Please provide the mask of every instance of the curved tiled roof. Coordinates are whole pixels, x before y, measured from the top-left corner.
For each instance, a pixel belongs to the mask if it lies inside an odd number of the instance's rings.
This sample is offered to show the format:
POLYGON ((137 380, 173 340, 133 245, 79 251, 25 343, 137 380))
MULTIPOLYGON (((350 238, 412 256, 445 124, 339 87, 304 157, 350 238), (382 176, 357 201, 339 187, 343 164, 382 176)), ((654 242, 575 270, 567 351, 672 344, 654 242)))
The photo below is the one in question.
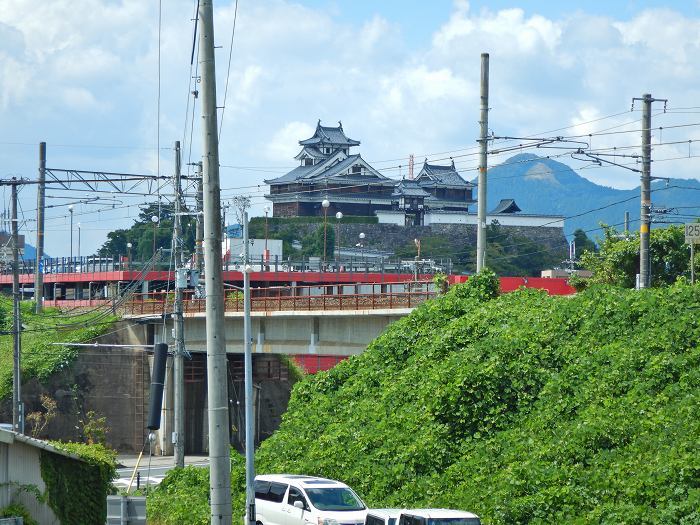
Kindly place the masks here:
POLYGON ((416 179, 421 186, 443 185, 448 186, 472 187, 473 185, 462 178, 456 170, 454 165, 454 161, 448 166, 432 164, 428 164, 426 159, 422 168, 416 179))
POLYGON ((313 136, 308 139, 298 141, 301 146, 325 144, 339 146, 356 146, 360 145, 360 141, 354 140, 347 137, 344 132, 342 127, 342 123, 340 121, 338 127, 332 127, 322 126, 319 119, 315 132, 313 136))
POLYGON ((431 194, 427 192, 422 188, 414 181, 408 180, 402 180, 395 188, 394 193, 393 191, 392 196, 397 196, 419 197, 426 198, 431 196, 431 194))
POLYGON ((489 214, 495 214, 514 213, 522 211, 517 205, 514 199, 501 199, 499 203, 489 214))

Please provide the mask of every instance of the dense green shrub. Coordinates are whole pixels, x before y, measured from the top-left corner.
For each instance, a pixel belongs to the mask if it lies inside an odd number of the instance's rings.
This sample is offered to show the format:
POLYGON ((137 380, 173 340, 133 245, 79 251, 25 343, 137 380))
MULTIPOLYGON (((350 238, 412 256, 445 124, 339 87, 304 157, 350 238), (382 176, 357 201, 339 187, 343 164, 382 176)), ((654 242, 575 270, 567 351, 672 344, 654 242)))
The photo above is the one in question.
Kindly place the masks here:
POLYGON ((23 518, 23 525, 39 525, 37 521, 33 519, 28 509, 23 505, 19 503, 13 503, 9 505, 0 509, 0 518, 15 518, 19 517, 23 518))
MULTIPOLYGON (((700 288, 683 284, 639 291, 593 286, 573 297, 552 297, 530 288, 495 297, 486 273, 425 304, 391 326, 369 346, 366 352, 296 384, 280 429, 259 447, 256 466, 258 473, 287 472, 326 476, 350 483, 372 507, 404 507, 444 506, 475 511, 486 524, 634 524, 700 523, 700 420, 696 417, 700 406, 700 323, 697 318, 700 288)), ((233 471, 241 479, 241 463, 233 471)), ((235 504, 239 517, 243 506, 235 504)))

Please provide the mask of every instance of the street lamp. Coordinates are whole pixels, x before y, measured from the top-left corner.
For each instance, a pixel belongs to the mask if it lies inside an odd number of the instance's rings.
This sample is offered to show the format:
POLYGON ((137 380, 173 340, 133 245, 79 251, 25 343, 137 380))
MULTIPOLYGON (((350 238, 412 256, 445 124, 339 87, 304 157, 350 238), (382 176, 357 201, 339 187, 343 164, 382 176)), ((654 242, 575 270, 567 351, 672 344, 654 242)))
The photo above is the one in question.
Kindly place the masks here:
POLYGON ((269 261, 268 242, 268 215, 270 211, 270 207, 265 205, 264 209, 265 221, 265 235, 264 254, 264 258, 266 265, 269 261))
POLYGON ((151 217, 151 221, 152 221, 154 226, 153 235, 153 255, 155 255, 156 251, 156 239, 157 227, 159 220, 158 216, 154 215, 151 217))
POLYGON ((361 257, 364 261, 364 241, 365 237, 366 237, 364 232, 361 232, 359 235, 360 242, 359 243, 361 251, 361 257))
POLYGON ((327 216, 328 210, 330 203, 328 199, 324 199, 321 204, 324 214, 324 232, 323 255, 323 264, 325 268, 327 246, 327 216))
POLYGON ((132 244, 131 242, 127 242, 126 246, 127 248, 127 269, 130 269, 131 257, 131 252, 132 244))
POLYGON ((73 213, 74 207, 72 204, 67 207, 70 213, 70 247, 69 272, 72 271, 73 257, 73 213))
POLYGON ((335 216, 337 221, 336 224, 336 230, 337 250, 336 261, 337 261, 336 265, 339 266, 340 254, 340 221, 342 220, 343 216, 342 212, 338 211, 335 216))

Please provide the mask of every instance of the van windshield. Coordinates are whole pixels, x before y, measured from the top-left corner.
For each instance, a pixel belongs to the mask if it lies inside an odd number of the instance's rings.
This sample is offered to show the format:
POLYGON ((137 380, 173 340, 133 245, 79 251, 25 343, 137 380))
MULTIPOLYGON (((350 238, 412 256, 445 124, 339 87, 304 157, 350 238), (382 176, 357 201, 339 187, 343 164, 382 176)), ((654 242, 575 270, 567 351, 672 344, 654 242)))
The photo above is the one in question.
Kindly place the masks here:
POLYGON ((313 506, 320 510, 329 511, 355 511, 365 509, 364 505, 357 495, 353 491, 348 488, 306 488, 305 490, 313 506))

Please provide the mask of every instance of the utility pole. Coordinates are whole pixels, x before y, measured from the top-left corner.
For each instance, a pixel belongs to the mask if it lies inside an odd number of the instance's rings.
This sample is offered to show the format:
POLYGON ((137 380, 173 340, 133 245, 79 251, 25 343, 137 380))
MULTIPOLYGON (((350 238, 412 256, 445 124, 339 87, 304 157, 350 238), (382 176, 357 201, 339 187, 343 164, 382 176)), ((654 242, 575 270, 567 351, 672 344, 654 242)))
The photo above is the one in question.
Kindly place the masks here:
POLYGON ((196 200, 196 209, 197 213, 196 218, 196 241, 195 252, 196 268, 199 272, 201 277, 203 268, 203 242, 204 234, 203 211, 203 189, 202 162, 197 163, 198 168, 197 172, 198 178, 198 186, 196 200))
POLYGON ((642 132, 642 164, 641 187, 640 228, 640 271, 639 288, 648 288, 650 284, 649 257, 650 200, 651 134, 651 106, 652 98, 650 94, 643 94, 643 101, 642 132))
POLYGON ((479 161, 478 186, 477 217, 477 241, 476 268, 477 272, 481 271, 485 265, 486 233, 487 164, 488 111, 489 85, 489 53, 481 53, 481 60, 480 116, 479 161))
POLYGON ((624 234, 625 238, 628 238, 629 236, 630 214, 629 211, 625 211, 624 214, 624 234))
POLYGON ((173 361, 174 401, 174 433, 173 438, 175 467, 184 467, 184 452, 185 432, 184 409, 184 355, 185 351, 184 338, 183 305, 183 289, 186 285, 186 270, 183 263, 181 218, 182 208, 181 169, 181 156, 180 141, 175 141, 175 168, 174 179, 175 201, 175 212, 173 220, 173 248, 175 259, 175 297, 173 309, 175 349, 173 361))
POLYGON ((17 181, 13 176, 13 183, 11 186, 11 233, 12 237, 13 275, 13 285, 12 289, 13 301, 13 429, 17 432, 24 434, 24 414, 23 405, 21 397, 21 329, 20 306, 19 271, 19 244, 17 210, 17 181))
POLYGON ((44 296, 43 284, 42 261, 44 253, 45 203, 45 182, 46 160, 46 143, 42 141, 39 145, 39 182, 37 190, 37 230, 36 253, 34 276, 34 281, 35 313, 42 313, 44 296))
POLYGON ((244 363, 245 401, 245 453, 246 475, 246 525, 256 525, 255 496, 253 488, 255 474, 254 459, 254 429, 253 396, 252 351, 251 306, 250 273, 251 269, 249 255, 248 220, 248 213, 242 209, 244 241, 244 363))
POLYGON ((640 98, 633 98, 633 107, 635 99, 643 101, 642 118, 642 160, 640 218, 640 261, 639 288, 648 288, 651 282, 650 261, 649 245, 651 214, 650 184, 651 180, 651 106, 653 101, 662 101, 666 104, 668 99, 654 99, 651 94, 645 94, 640 98))
POLYGON ((232 519, 229 442, 229 420, 227 378, 227 362, 224 317, 224 297, 221 258, 221 214, 215 65, 213 11, 212 0, 200 0, 198 16, 201 28, 199 39, 199 57, 201 76, 203 147, 203 183, 204 233, 206 248, 204 255, 205 271, 208 411, 210 480, 210 522, 214 525, 231 525, 232 519))

